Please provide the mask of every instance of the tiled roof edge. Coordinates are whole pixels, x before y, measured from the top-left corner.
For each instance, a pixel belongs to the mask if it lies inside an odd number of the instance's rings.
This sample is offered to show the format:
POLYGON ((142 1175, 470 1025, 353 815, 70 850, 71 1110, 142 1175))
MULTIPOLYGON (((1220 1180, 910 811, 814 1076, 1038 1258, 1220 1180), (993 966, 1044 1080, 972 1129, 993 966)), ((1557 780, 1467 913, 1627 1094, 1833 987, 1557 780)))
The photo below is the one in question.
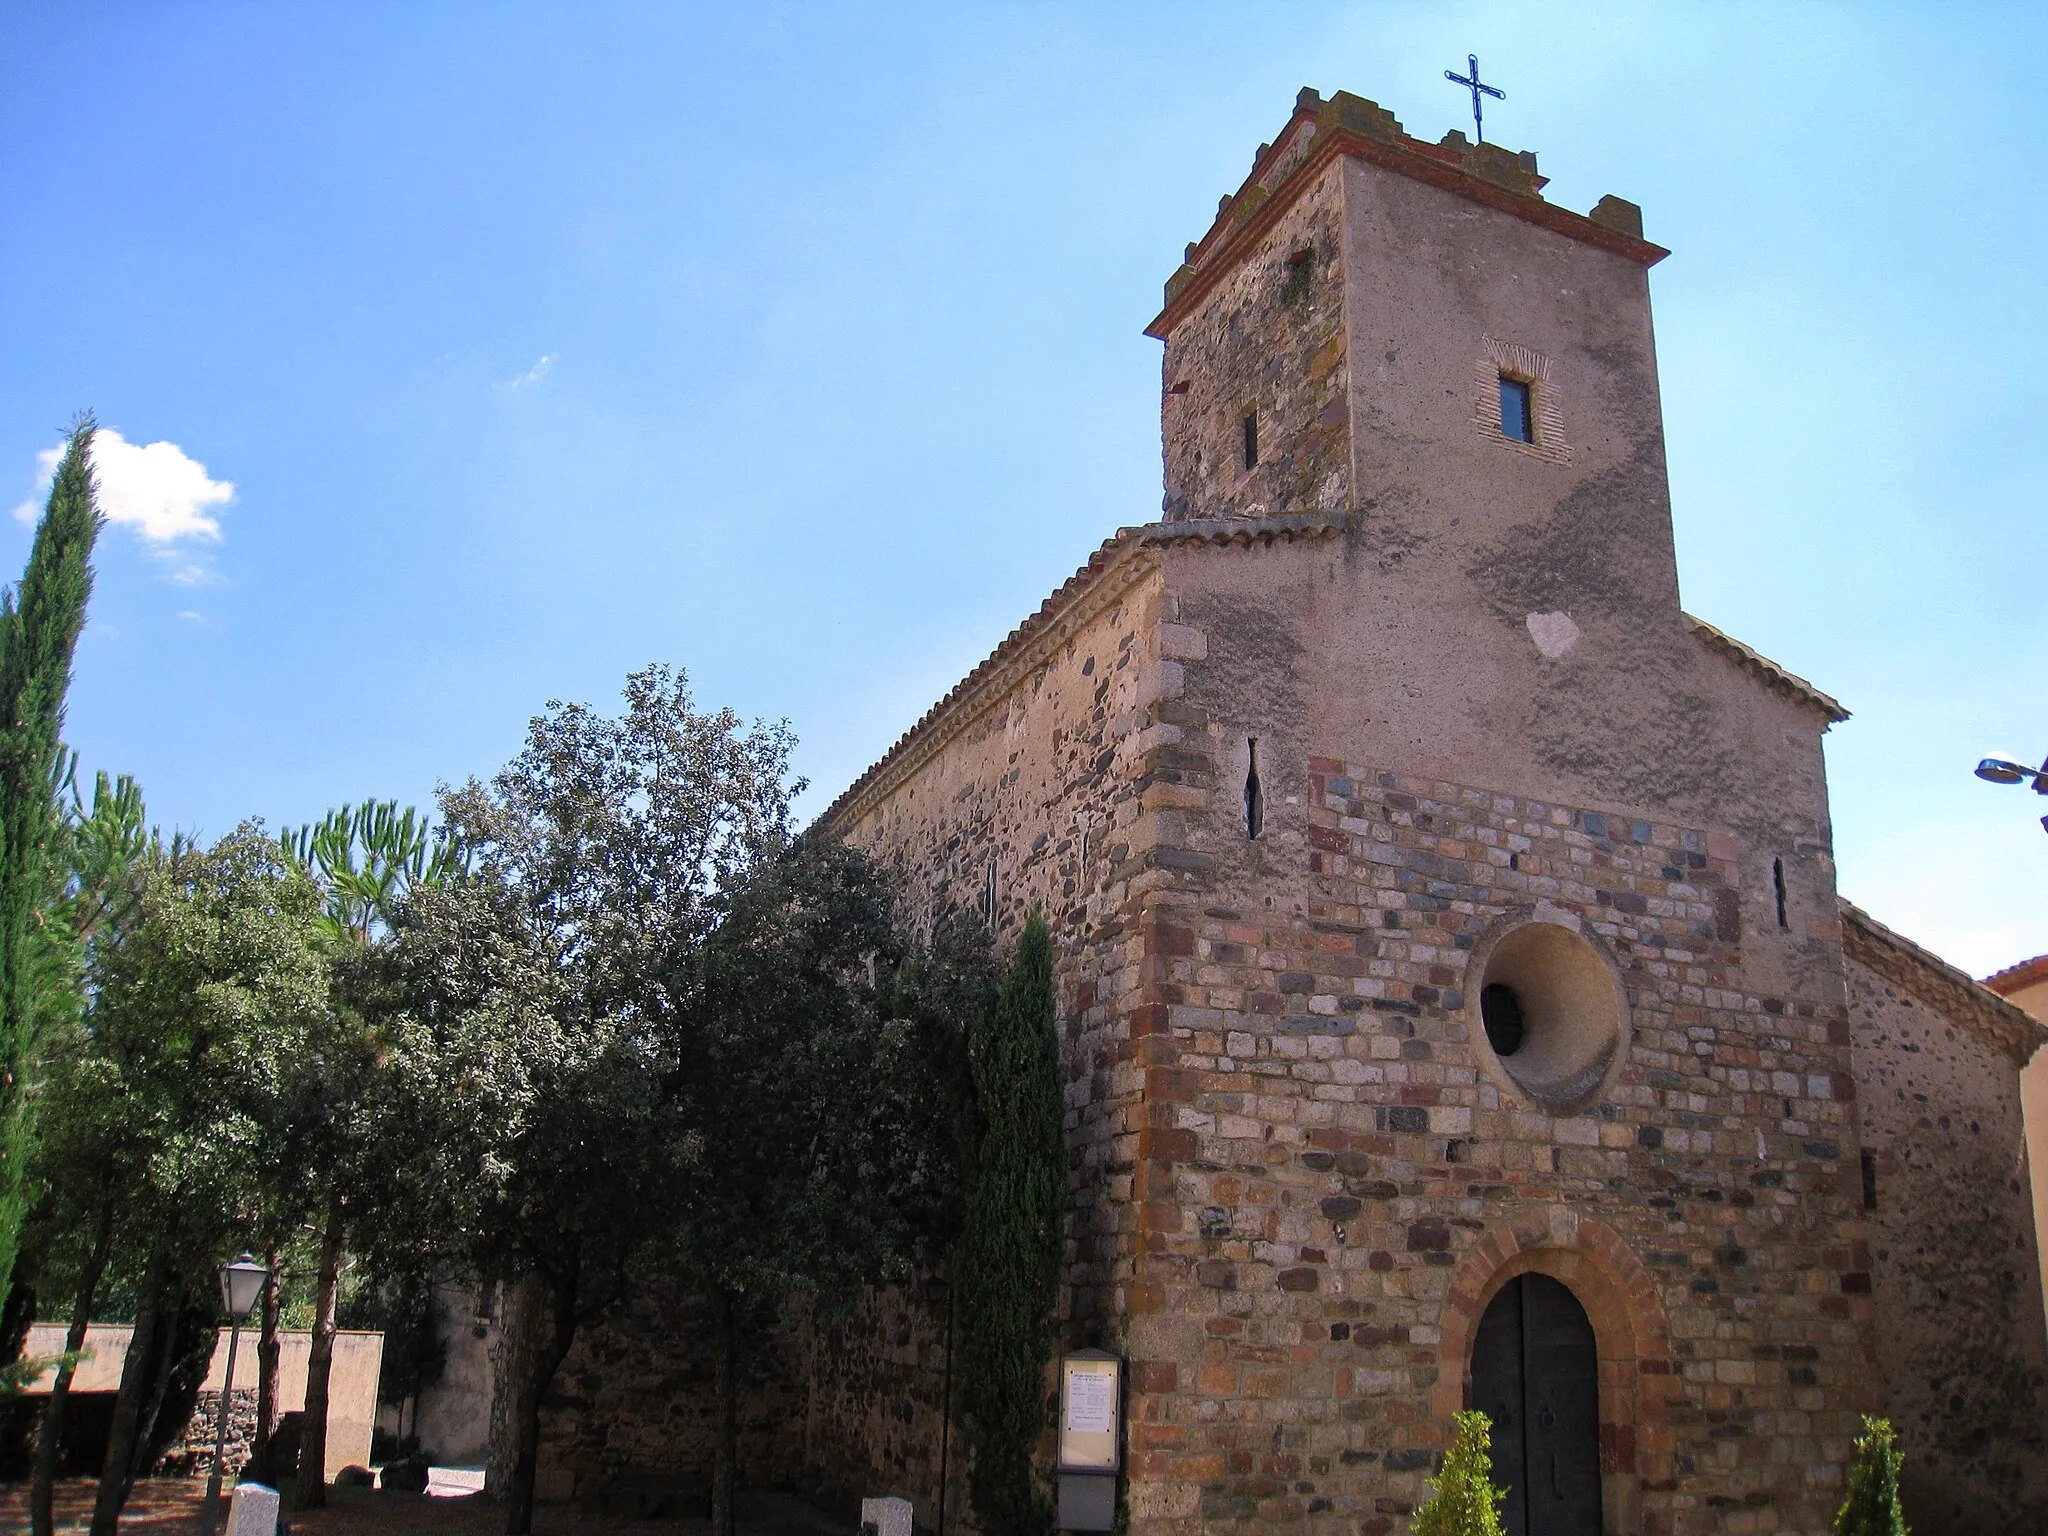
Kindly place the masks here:
POLYGON ((1961 970, 1890 929, 1845 898, 1838 898, 1844 923, 1845 951, 1876 973, 1902 985, 1950 1019, 2024 1066, 2038 1048, 2048 1043, 2048 1027, 1961 970))
POLYGON ((1740 667, 1772 686, 1824 712, 1832 725, 1851 719, 1849 711, 1831 696, 1713 625, 1686 612, 1683 617, 1708 647, 1727 657, 1740 667))
POLYGON ((2009 997, 2011 993, 2039 983, 2048 983, 2048 953, 2016 963, 1982 979, 1980 984, 2001 996, 2009 997))
MULTIPOLYGON (((1122 572, 1145 551, 1193 544, 1245 547, 1342 534, 1349 520, 1340 514, 1299 514, 1269 517, 1158 522, 1121 528, 1027 618, 832 802, 819 818, 819 824, 843 834, 859 812, 859 803, 922 762, 975 717, 997 678, 1061 631, 1061 622, 1102 586, 1112 571, 1122 572)), ((1118 592, 1136 581, 1150 566, 1132 572, 1118 592)))

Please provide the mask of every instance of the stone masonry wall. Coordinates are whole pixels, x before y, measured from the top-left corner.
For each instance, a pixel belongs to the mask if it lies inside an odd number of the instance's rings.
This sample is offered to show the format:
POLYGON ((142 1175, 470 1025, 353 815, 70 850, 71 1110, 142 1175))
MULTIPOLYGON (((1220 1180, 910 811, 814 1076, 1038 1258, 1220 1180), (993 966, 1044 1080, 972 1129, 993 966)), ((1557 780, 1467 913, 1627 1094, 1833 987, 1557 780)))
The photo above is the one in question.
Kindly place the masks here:
POLYGON ((1351 500, 1342 246, 1342 175, 1333 167, 1293 206, 1260 243, 1176 330, 1165 352, 1162 415, 1167 517, 1208 518, 1343 510, 1351 500), (1258 415, 1259 464, 1244 466, 1244 420, 1253 411, 1258 415))
POLYGON ((1292 911, 1249 890, 1162 893, 1151 914, 1158 1005, 1140 1011, 1156 1049, 1146 1081, 1152 1156, 1140 1169, 1143 1244, 1133 1297, 1132 1516, 1154 1532, 1247 1532, 1276 1520, 1347 1536, 1392 1532, 1415 1505, 1462 1393, 1466 1341, 1483 1301, 1514 1266, 1545 1268, 1572 1283, 1602 1333, 1604 1472, 1618 1528, 1665 1532, 1825 1530, 1858 1409, 1872 1406, 1868 1378, 1869 1259, 1857 1208, 1847 1026, 1839 1006, 1745 990, 1728 894, 1741 886, 1734 839, 1662 820, 1619 817, 1325 758, 1307 763, 1311 903, 1292 911), (1622 969, 1634 1024, 1618 1080, 1590 1112, 1556 1118, 1503 1092, 1483 1068, 1465 958, 1491 928, 1540 904, 1597 938, 1622 969))
POLYGON ((1852 947, 1849 979, 1863 1148, 1872 1160, 1868 1187, 1876 1202, 1870 1216, 1883 1396, 1906 1450, 1905 1489, 1909 1519, 1921 1536, 2016 1536, 2048 1529, 2048 1386, 2044 1386, 2044 1346, 2016 1061, 1910 990, 1862 962, 1852 947))
MULTIPOLYGON (((608 1484, 679 1489, 686 1498, 707 1497, 716 1445, 713 1334, 705 1300, 664 1283, 643 1288, 620 1310, 580 1329, 543 1408, 539 1464, 547 1488, 583 1496, 608 1484)), ((797 1407, 801 1396, 792 1353, 784 1344, 782 1318, 773 1308, 758 1307, 742 1316, 739 1367, 739 1486, 789 1487, 798 1461, 797 1407)))
POLYGON ((944 1528, 953 1533, 974 1528, 965 1503, 967 1447, 957 1426, 947 1433, 940 1414, 948 1373, 948 1337, 943 1286, 922 1281, 868 1294, 850 1311, 793 1308, 783 1343, 798 1364, 802 1392, 797 1407, 801 1491, 821 1507, 847 1517, 850 1525, 862 1497, 897 1496, 911 1499, 919 1525, 938 1528, 942 1468, 947 1482, 944 1528))
MULTIPOLYGON (((1000 653, 939 708, 960 712, 939 730, 937 747, 881 783, 858 786, 835 812, 844 836, 891 864, 903 876, 907 924, 925 936, 952 911, 978 912, 993 876, 998 940, 1012 943, 1031 904, 1042 906, 1052 930, 1064 1047, 1073 1201, 1059 1328, 1062 1347, 1121 1345, 1120 1265, 1136 1224, 1130 1185, 1140 1075, 1128 1018, 1141 984, 1140 914, 1148 891, 1161 877, 1153 862, 1156 833, 1137 781, 1173 664, 1155 649, 1171 607, 1160 595, 1156 559, 1127 548, 1047 630, 1000 653)), ((918 1462, 941 1443, 936 1393, 901 1378, 909 1359, 940 1359, 939 1323, 930 1312, 892 1316, 885 1301, 857 1328, 847 1326, 809 1368, 806 1455, 819 1476, 849 1486, 867 1469, 863 1488, 910 1495, 921 1524, 935 1521, 937 1485, 932 1470, 918 1462), (882 1382, 892 1421, 882 1426, 857 1386, 864 1371, 882 1382)), ((954 1502, 948 1525, 968 1516, 963 1503, 954 1502)), ((955 1476, 965 1461, 955 1441, 955 1476)))

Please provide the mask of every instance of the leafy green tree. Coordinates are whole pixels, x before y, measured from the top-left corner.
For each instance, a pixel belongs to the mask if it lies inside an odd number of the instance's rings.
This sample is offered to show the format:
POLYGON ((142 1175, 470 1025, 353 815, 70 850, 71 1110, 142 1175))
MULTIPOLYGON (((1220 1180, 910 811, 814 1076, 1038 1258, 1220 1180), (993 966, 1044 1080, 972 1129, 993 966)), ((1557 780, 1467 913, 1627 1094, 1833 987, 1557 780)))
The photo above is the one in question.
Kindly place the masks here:
MULTIPOLYGON (((272 1205, 273 1222, 289 1214, 308 1215, 319 1225, 319 1240, 305 1398, 292 1503, 299 1510, 324 1506, 331 1370, 342 1269, 354 1225, 381 1208, 365 1196, 378 1177, 377 1165, 399 1152, 375 1134, 392 1123, 367 1107, 380 1090, 386 1051, 371 990, 357 983, 365 953, 387 930, 397 908, 413 890, 445 879, 458 865, 453 844, 435 835, 420 812, 388 801, 346 805, 283 839, 290 858, 319 888, 325 901, 321 922, 338 949, 336 1002, 289 1071, 275 1167, 281 1176, 272 1205)), ((258 1394, 275 1402, 276 1311, 266 1306, 258 1348, 271 1392, 258 1394)), ((272 1424, 262 1421, 258 1433, 266 1451, 272 1424)))
POLYGON ((687 1143, 668 1263, 711 1302, 719 1431, 712 1489, 712 1536, 731 1536, 734 1526, 738 1318, 748 1305, 803 1291, 830 1303, 900 1277, 944 1216, 954 1164, 943 1103, 920 1054, 917 1026, 884 1011, 884 981, 896 956, 890 880, 866 855, 825 836, 809 835, 758 865, 730 894, 693 970, 674 990, 687 994, 669 1067, 670 1089, 687 1143))
POLYGON ((1500 1512, 1508 1493, 1491 1482, 1490 1421, 1485 1413, 1474 1410, 1457 1414, 1453 1441, 1439 1475, 1427 1481, 1431 1496, 1414 1514, 1411 1529, 1415 1536, 1503 1536, 1500 1512))
POLYGON ((1908 1536, 1899 1489, 1899 1476, 1904 1460, 1889 1419, 1864 1415, 1864 1434, 1855 1440, 1855 1457, 1850 1469, 1846 1498, 1838 1511, 1834 1526, 1835 1536, 1908 1536))
POLYGON ((125 1172, 130 1261, 138 1277, 136 1321, 123 1371, 92 1523, 93 1536, 115 1536, 116 1523, 181 1358, 180 1319, 189 1305, 212 1306, 214 1263, 256 1204, 282 1086, 307 1037, 323 1030, 330 1005, 330 944, 320 927, 321 893, 256 826, 243 826, 203 855, 185 852, 153 862, 141 884, 134 913, 93 956, 90 1008, 77 1069, 115 1111, 103 1119, 125 1172))
POLYGON ((497 1364, 489 1487, 505 1497, 512 1536, 530 1530, 541 1400, 582 1323, 621 1297, 650 1245, 673 1227, 675 1192, 685 1187, 692 1144, 677 1114, 670 1060, 684 1000, 674 993, 721 914, 720 897, 787 841, 789 733, 778 726, 745 730, 731 711, 697 712, 682 675, 654 667, 628 678, 625 713, 615 719, 557 701, 532 721, 524 751, 488 786, 473 782, 443 796, 441 817, 469 861, 470 876, 405 902, 391 959, 404 1015, 394 1054, 417 1125, 432 1125, 433 1164, 464 1177, 433 1176, 434 1189, 467 1188, 474 1205, 453 1224, 470 1273, 505 1281, 504 1336, 497 1364))
POLYGON ((1068 1188, 1060 1056, 1049 931, 1041 913, 1033 908, 994 1010, 969 1031, 970 1065, 983 1135, 969 1174, 959 1269, 961 1313, 960 1352, 964 1418, 975 1449, 970 1495, 976 1513, 989 1536, 1040 1536, 1051 1528, 1051 1508, 1033 1476, 1032 1451, 1044 1427, 1047 1368, 1053 1346, 1049 1318, 1057 1299, 1068 1188))
MULTIPOLYGON (((124 1227, 142 1137, 77 1017, 69 1017, 45 1046, 42 1123, 32 1167, 38 1197, 35 1222, 45 1274, 54 1268, 70 1276, 73 1296, 65 1345, 36 1433, 30 1501, 31 1527, 36 1536, 54 1532, 53 1485, 72 1383, 96 1299, 124 1227)), ((141 794, 129 777, 113 781, 101 773, 89 808, 74 794, 62 841, 71 867, 54 925, 72 942, 65 964, 88 970, 96 947, 118 941, 122 925, 134 916, 144 872, 170 856, 147 826, 141 794)), ((66 975, 51 995, 82 998, 77 977, 66 975)))
POLYGON ((59 463, 20 586, 0 599, 0 1299, 9 1290, 27 1203, 24 1184, 31 1132, 31 1063, 43 1008, 31 956, 54 892, 51 852, 58 823, 57 790, 64 766, 60 735, 76 640, 83 626, 92 583, 91 554, 100 526, 88 458, 95 426, 88 416, 76 425, 59 463))

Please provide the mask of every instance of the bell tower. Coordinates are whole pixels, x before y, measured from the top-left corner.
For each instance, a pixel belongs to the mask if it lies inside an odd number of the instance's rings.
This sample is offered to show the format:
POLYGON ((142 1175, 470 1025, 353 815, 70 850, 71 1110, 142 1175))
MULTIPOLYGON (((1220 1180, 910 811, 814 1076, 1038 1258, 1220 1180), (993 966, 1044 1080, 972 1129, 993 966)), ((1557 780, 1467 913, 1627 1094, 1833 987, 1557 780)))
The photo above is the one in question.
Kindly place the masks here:
POLYGON ((1441 515, 1508 526, 1544 513, 1589 481, 1627 496, 1650 543, 1663 549, 1670 593, 1668 505, 1646 270, 1668 253, 1642 238, 1639 209, 1612 196, 1584 216, 1546 202, 1535 156, 1448 134, 1436 145, 1409 137, 1391 114, 1367 99, 1302 90, 1291 118, 1166 284, 1165 306, 1147 332, 1165 342, 1162 421, 1167 520, 1204 520, 1343 513, 1396 505, 1406 517, 1441 515))

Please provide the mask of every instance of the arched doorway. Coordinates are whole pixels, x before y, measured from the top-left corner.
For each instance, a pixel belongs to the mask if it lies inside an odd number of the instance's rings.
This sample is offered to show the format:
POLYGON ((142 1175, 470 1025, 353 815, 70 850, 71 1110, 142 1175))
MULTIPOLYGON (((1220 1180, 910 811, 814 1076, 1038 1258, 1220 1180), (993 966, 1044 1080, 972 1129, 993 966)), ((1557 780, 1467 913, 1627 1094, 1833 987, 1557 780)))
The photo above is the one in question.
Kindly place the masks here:
POLYGON ((1599 1378, 1595 1332, 1583 1306, 1565 1285, 1545 1273, 1527 1272, 1513 1276, 1490 1301, 1474 1333, 1471 1372, 1472 1405, 1491 1418, 1494 1482, 1509 1489, 1502 1519, 1507 1536, 1600 1536, 1602 1529, 1599 1378))

